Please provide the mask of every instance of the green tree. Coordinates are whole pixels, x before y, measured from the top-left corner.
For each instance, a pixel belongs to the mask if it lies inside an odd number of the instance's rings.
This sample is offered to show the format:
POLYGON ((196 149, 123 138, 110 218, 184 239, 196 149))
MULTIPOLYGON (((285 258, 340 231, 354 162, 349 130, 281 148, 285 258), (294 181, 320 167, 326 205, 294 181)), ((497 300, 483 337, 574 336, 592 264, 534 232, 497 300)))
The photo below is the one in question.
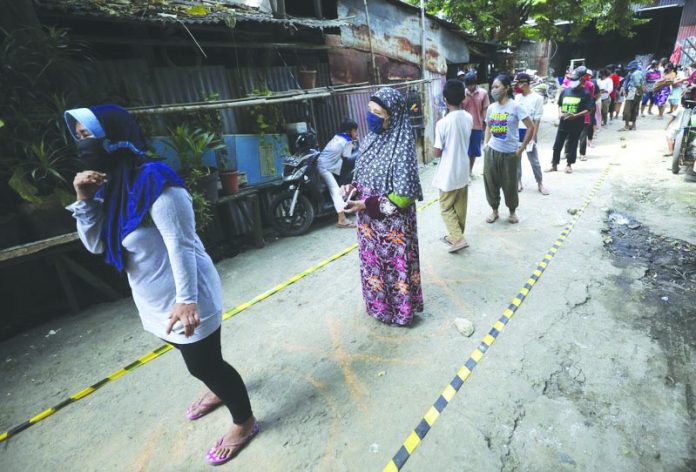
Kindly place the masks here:
MULTIPOLYGON (((425 0, 425 6, 428 13, 444 18, 460 26, 462 30, 484 40, 493 40, 513 44, 525 39, 576 39, 584 28, 593 25, 600 34, 615 31, 623 35, 631 36, 633 26, 649 21, 636 18, 632 6, 650 4, 650 0, 568 0, 425 0)), ((419 5, 421 0, 407 0, 410 4, 419 5)))

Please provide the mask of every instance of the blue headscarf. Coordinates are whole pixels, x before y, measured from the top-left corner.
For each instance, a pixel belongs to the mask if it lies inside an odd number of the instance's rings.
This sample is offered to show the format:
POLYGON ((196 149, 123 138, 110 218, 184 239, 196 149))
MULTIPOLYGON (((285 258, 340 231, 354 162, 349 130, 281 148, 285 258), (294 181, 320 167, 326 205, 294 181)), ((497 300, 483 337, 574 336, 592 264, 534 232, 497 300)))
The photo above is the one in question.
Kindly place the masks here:
POLYGON ((104 219, 101 237, 106 247, 105 260, 119 271, 123 270, 122 240, 139 226, 156 200, 167 186, 185 187, 184 181, 166 164, 149 158, 145 155, 146 142, 141 129, 128 111, 116 105, 101 105, 93 107, 65 111, 65 118, 68 128, 75 139, 80 139, 75 130, 77 120, 97 138, 105 138, 105 149, 117 161, 107 183, 100 188, 94 198, 103 199, 104 219))

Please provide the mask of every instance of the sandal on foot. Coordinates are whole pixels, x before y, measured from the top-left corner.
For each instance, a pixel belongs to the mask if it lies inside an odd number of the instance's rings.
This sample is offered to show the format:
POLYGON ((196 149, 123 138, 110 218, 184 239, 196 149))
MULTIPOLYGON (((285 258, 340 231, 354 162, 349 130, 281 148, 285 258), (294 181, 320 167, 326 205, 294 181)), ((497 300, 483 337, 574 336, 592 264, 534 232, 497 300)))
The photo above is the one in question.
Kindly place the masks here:
POLYGON ((571 174, 573 171, 571 167, 569 166, 567 166, 565 170, 565 173, 571 174))
POLYGON ((493 223, 499 219, 499 214, 496 212, 494 212, 486 218, 486 222, 489 223, 493 223))
POLYGON ((516 224, 519 223, 519 219, 515 213, 511 213, 508 218, 508 222, 512 224, 516 224))
POLYGON ((447 245, 450 246, 452 245, 452 243, 449 239, 447 235, 445 235, 441 237, 440 240, 441 241, 447 245))
POLYGON ((216 402, 204 402, 205 395, 189 406, 186 412, 186 416, 189 420, 193 421, 198 419, 204 416, 213 411, 222 405, 222 402, 214 403, 216 402))
POLYGON ((469 243, 465 240, 463 239, 458 243, 451 243, 451 247, 448 250, 449 253, 454 253, 462 249, 469 247, 469 243))
POLYGON ((335 225, 339 228, 356 228, 356 225, 352 222, 348 222, 346 223, 338 223, 335 225))
POLYGON ((224 437, 220 438, 214 447, 209 450, 206 456, 208 463, 212 465, 221 465, 227 462, 236 456, 253 438, 260 430, 259 422, 255 422, 250 433, 242 440, 236 443, 224 443, 224 437), (224 458, 220 458, 216 452, 218 449, 230 449, 230 452, 224 458))

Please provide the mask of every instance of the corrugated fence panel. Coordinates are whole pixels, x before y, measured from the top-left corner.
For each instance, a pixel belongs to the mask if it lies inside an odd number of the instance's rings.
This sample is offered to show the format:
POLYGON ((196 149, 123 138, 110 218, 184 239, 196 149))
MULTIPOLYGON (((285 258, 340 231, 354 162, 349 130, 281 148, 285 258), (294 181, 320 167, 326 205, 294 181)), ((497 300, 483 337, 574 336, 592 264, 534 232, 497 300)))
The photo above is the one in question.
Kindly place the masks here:
MULTIPOLYGON (((212 67, 180 68, 152 68, 152 77, 158 93, 158 103, 162 104, 173 103, 194 102, 199 101, 205 96, 215 93, 219 94, 219 99, 229 99, 234 98, 227 70, 223 67, 210 66, 212 67)), ((237 127, 234 113, 230 110, 221 111, 223 123, 223 133, 228 134, 237 134, 237 127)))

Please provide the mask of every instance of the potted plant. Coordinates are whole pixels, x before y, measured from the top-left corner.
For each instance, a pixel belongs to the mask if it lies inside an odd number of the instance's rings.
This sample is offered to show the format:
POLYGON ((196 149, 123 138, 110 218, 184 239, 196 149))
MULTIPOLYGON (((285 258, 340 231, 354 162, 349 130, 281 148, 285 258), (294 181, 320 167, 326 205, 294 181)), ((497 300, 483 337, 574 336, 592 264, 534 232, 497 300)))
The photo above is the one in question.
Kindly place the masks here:
POLYGON ((205 166, 203 161, 205 153, 219 151, 225 148, 224 144, 214 133, 200 129, 191 130, 187 125, 179 125, 169 131, 168 140, 164 144, 174 151, 179 159, 182 175, 191 189, 202 193, 209 202, 214 203, 218 201, 217 186, 219 175, 217 169, 205 166))
POLYGON ((298 81, 302 89, 312 89, 316 87, 316 83, 317 69, 307 69, 306 67, 302 67, 298 73, 298 81))

